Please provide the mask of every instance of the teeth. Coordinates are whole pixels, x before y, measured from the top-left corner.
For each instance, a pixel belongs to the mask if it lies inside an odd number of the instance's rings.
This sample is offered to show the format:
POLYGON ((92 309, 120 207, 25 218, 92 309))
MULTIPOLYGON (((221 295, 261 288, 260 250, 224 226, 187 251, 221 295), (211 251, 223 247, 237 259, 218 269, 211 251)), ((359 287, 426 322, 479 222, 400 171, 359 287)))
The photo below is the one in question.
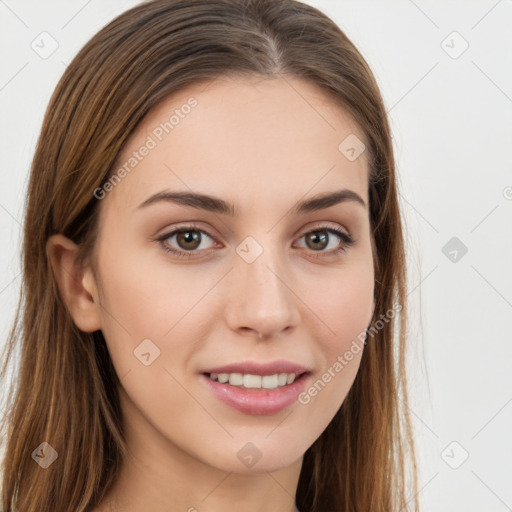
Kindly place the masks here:
MULTIPOLYGON (((248 375, 243 375, 242 382, 243 386, 246 388, 261 388, 263 379, 261 376, 259 376, 247 374, 248 375)), ((236 380, 234 385, 238 385, 240 383, 236 380)), ((230 377, 230 384, 232 384, 231 379, 232 381, 231 375, 230 377)))
POLYGON ((229 384, 235 386, 239 386, 243 384, 243 375, 239 373, 233 373, 229 375, 229 384))
POLYGON ((221 383, 225 383, 229 382, 230 385, 248 388, 273 389, 294 383, 297 374, 293 373, 289 374, 285 373, 263 376, 250 374, 232 373, 212 373, 208 376, 213 380, 221 383))

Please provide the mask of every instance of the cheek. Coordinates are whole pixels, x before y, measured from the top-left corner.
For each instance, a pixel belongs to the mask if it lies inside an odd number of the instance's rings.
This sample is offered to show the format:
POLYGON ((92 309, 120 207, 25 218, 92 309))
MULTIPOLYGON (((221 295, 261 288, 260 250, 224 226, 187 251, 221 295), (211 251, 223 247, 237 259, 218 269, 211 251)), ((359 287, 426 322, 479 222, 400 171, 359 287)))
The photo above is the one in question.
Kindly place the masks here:
POLYGON ((308 288, 316 291, 308 295, 308 305, 319 318, 311 328, 310 336, 314 343, 319 358, 317 370, 311 384, 299 397, 299 403, 308 410, 304 423, 304 428, 321 432, 332 419, 343 403, 353 384, 359 368, 364 346, 364 335, 372 316, 374 284, 371 264, 350 265, 325 279, 324 287, 308 288))
MULTIPOLYGON (((159 296, 158 279, 157 269, 140 260, 140 252, 134 251, 116 251, 116 247, 123 245, 112 242, 100 252, 100 275, 101 291, 100 295, 102 322, 102 330, 108 344, 112 359, 119 373, 126 372, 131 368, 135 361, 133 351, 146 339, 153 340, 158 347, 163 334, 170 328, 172 320, 171 310, 168 300, 164 307, 162 301, 163 297, 159 296), (170 309, 167 318, 163 313, 166 307, 170 309)), ((171 292, 167 295, 176 296, 176 292, 171 292)))
POLYGON ((193 340, 201 338, 202 320, 211 316, 207 300, 201 301, 218 280, 218 272, 202 279, 194 279, 189 269, 185 271, 177 266, 166 265, 161 257, 157 263, 153 254, 151 262, 147 255, 148 251, 130 251, 116 254, 113 248, 117 245, 113 244, 102 254, 101 279, 102 328, 117 374, 123 375, 130 371, 144 371, 140 355, 149 353, 149 360, 153 360, 151 367, 164 367, 172 372, 187 364, 195 349, 193 340))
MULTIPOLYGON (((307 304, 314 313, 318 316, 323 335, 322 339, 327 348, 338 350, 366 329, 371 320, 373 310, 374 288, 374 276, 371 258, 366 258, 355 263, 339 269, 335 272, 330 272, 315 280, 314 286, 309 281, 303 295, 307 300, 307 304)), ((316 338, 313 332, 311 337, 316 338)))

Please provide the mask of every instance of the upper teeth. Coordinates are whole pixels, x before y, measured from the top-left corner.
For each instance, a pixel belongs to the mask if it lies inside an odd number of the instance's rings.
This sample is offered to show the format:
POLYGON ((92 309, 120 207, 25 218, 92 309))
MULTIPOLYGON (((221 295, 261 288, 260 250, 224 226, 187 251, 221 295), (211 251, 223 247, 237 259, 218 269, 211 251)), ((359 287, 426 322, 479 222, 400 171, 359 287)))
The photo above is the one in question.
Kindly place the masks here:
POLYGON ((246 388, 256 388, 273 389, 293 383, 296 377, 295 373, 289 374, 285 373, 263 376, 249 374, 233 373, 212 373, 209 375, 212 380, 217 380, 221 383, 226 383, 229 381, 229 385, 242 386, 246 388))

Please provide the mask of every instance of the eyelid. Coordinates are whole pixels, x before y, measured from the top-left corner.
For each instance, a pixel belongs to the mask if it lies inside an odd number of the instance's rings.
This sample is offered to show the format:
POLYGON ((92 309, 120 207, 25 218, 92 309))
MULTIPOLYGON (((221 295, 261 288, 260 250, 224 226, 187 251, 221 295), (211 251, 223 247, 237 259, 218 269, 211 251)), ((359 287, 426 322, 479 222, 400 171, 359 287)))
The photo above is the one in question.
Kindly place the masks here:
POLYGON ((302 236, 312 231, 326 229, 331 229, 343 231, 346 235, 352 238, 350 231, 344 226, 339 224, 340 223, 335 223, 327 221, 318 221, 310 225, 309 224, 306 228, 302 228, 296 233, 302 236))
MULTIPOLYGON (((344 226, 337 223, 332 223, 328 221, 316 221, 313 225, 309 225, 301 228, 294 233, 293 237, 302 236, 312 231, 324 229, 342 230, 348 237, 353 238, 349 230, 344 226)), ((204 233, 214 240, 218 237, 211 234, 209 230, 211 230, 211 227, 203 228, 197 221, 190 221, 188 222, 180 223, 165 230, 161 235, 157 235, 156 239, 160 239, 164 237, 168 237, 175 233, 175 231, 190 229, 191 230, 196 230, 204 233)))
MULTIPOLYGON (((206 236, 213 241, 217 243, 217 236, 210 233, 210 228, 203 228, 197 223, 193 221, 189 221, 191 222, 176 225, 164 231, 161 235, 158 235, 152 240, 157 241, 164 241, 169 238, 175 235, 180 231, 196 231, 201 233, 206 236)), ((190 251, 193 252, 201 252, 199 251, 190 251)))
MULTIPOLYGON (((341 239, 340 246, 336 249, 332 249, 329 251, 311 251, 326 258, 330 256, 336 256, 339 252, 343 252, 350 248, 356 241, 345 227, 335 224, 331 226, 327 220, 323 222, 318 222, 311 226, 298 230, 294 236, 294 240, 297 236, 299 240, 309 233, 322 230, 327 231, 341 239)), ((194 258, 196 254, 202 254, 212 252, 214 248, 190 251, 185 251, 181 249, 171 249, 164 245, 165 240, 174 236, 180 231, 196 231, 205 235, 217 244, 217 237, 210 234, 207 229, 203 229, 193 220, 188 222, 174 226, 168 231, 156 237, 154 240, 159 242, 164 250, 179 256, 194 258)))

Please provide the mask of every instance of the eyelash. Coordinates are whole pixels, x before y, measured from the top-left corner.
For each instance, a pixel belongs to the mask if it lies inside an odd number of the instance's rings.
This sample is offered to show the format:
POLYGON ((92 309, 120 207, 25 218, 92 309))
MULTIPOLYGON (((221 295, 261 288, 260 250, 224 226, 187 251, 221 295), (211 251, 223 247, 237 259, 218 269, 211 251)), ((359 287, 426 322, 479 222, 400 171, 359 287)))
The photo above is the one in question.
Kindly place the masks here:
MULTIPOLYGON (((180 258, 193 258, 198 251, 185 251, 174 249, 163 243, 172 236, 181 232, 194 231, 206 234, 210 239, 214 240, 214 238, 207 232, 192 224, 193 225, 181 226, 159 237, 155 241, 159 242, 163 250, 180 258)), ((350 235, 340 229, 327 226, 320 226, 312 230, 303 233, 300 238, 311 233, 322 231, 333 233, 341 238, 342 242, 339 248, 327 252, 321 251, 311 251, 320 254, 324 253, 326 257, 333 257, 347 251, 350 247, 354 245, 355 241, 350 235)))

